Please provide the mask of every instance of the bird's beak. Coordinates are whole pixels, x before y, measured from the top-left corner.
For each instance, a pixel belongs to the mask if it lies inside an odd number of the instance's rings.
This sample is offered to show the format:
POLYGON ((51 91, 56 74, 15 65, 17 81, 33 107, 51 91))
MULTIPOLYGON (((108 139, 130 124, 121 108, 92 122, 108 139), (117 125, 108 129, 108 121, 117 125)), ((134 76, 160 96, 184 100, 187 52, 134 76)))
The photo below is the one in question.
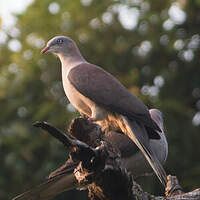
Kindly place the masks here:
POLYGON ((47 46, 41 50, 41 54, 43 54, 47 52, 50 48, 51 47, 47 46))

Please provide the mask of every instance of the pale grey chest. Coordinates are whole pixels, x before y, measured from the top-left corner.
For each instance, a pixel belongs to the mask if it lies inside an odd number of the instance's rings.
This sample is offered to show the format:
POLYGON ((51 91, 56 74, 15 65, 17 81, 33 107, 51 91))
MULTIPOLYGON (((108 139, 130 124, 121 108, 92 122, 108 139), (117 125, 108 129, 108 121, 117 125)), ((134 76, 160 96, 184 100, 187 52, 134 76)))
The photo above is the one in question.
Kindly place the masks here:
POLYGON ((91 117, 91 108, 92 108, 94 104, 91 100, 84 96, 72 85, 67 77, 67 74, 62 74, 62 81, 64 90, 66 95, 70 102, 79 112, 84 114, 90 117, 91 117))

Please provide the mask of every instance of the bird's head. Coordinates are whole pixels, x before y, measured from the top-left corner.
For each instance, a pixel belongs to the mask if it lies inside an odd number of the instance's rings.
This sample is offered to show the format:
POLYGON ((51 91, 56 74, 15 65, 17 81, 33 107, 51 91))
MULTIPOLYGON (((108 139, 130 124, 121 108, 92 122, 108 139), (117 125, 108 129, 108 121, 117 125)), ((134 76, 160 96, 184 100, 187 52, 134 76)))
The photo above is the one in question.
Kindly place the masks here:
POLYGON ((157 124, 162 130, 163 128, 163 116, 162 112, 161 112, 157 109, 150 109, 149 112, 151 116, 151 117, 157 124))
POLYGON ((53 37, 51 40, 50 39, 47 43, 46 47, 42 49, 41 53, 43 54, 47 52, 50 52, 56 54, 68 54, 73 44, 73 39, 72 41, 69 37, 63 36, 55 36, 57 37, 53 37))

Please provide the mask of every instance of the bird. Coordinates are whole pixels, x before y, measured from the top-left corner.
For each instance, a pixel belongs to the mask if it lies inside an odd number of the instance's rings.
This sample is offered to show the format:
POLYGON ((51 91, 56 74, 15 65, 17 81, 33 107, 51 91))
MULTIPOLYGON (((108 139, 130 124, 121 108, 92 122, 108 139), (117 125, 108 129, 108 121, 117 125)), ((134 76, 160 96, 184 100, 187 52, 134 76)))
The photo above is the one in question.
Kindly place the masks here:
POLYGON ((129 136, 133 142, 134 142, 144 155, 162 184, 165 187, 167 180, 165 171, 151 147, 149 141, 151 139, 160 139, 159 132, 161 131, 159 127, 152 119, 146 105, 126 88, 112 75, 99 66, 87 62, 83 57, 75 42, 71 38, 64 36, 55 36, 47 42, 46 46, 42 49, 41 53, 51 52, 60 58, 62 69, 62 82, 65 93, 71 104, 82 114, 88 117, 88 120, 92 121, 100 125, 105 132, 109 132, 111 130, 116 131, 120 131, 129 136))
MULTIPOLYGON (((13 200, 49 200, 65 191, 73 189, 84 189, 87 185, 80 184, 75 178, 76 168, 79 162, 73 161, 70 157, 62 166, 54 171, 48 176, 47 181, 24 193, 19 195, 12 199, 13 200)), ((108 134, 104 135, 103 140, 108 142, 120 153, 121 161, 121 165, 122 169, 126 169, 134 177, 132 178, 137 178, 152 172, 152 168, 151 168, 143 154, 132 140, 128 136, 121 133, 113 131, 109 131, 108 134)), ((168 145, 163 126, 163 119, 162 114, 159 110, 155 109, 150 109, 149 111, 152 118, 157 124, 161 130, 159 133, 160 139, 150 139, 150 146, 155 153, 155 154, 162 165, 166 162, 167 157, 168 153, 168 145)))

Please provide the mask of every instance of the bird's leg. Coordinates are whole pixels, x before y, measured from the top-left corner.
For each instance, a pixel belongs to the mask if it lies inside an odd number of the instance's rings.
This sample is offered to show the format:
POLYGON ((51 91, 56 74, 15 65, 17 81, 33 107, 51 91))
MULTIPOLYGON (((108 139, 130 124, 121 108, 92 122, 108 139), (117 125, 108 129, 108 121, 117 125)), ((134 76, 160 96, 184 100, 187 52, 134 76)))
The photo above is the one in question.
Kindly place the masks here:
POLYGON ((94 122, 98 120, 94 119, 96 118, 90 117, 87 119, 91 122, 94 122))
POLYGON ((80 112, 81 117, 87 119, 88 119, 88 116, 84 113, 80 112))
POLYGON ((92 110, 92 116, 87 119, 92 122, 96 122, 99 121, 104 120, 107 115, 107 114, 106 110, 99 106, 97 106, 96 104, 92 107, 91 112, 92 110))

